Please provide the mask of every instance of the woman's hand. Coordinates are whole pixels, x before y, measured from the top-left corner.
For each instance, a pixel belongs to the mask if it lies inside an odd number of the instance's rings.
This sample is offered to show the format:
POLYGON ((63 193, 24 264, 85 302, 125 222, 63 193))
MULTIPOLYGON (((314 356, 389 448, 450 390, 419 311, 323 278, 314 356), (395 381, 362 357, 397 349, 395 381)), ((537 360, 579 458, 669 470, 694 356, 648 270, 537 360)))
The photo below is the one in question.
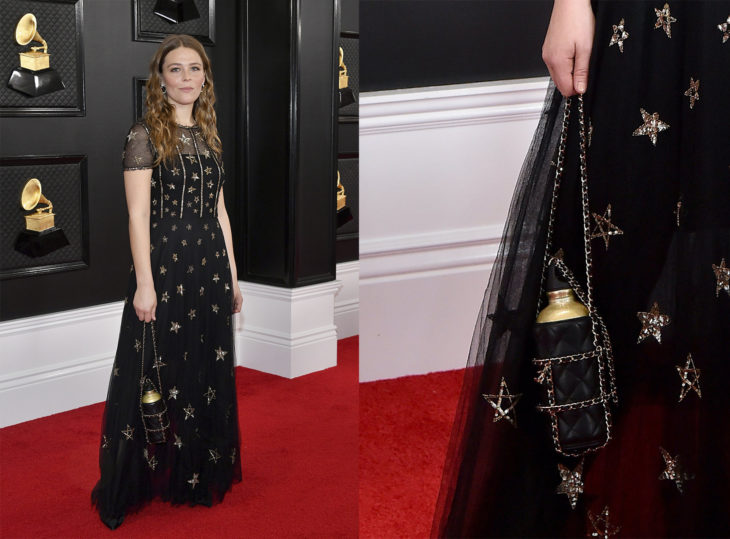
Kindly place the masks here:
POLYGON ((157 302, 156 294, 153 286, 149 285, 138 287, 134 295, 133 306, 140 321, 149 322, 152 320, 157 320, 155 314, 157 302))
POLYGON ((542 57, 558 90, 566 97, 579 93, 584 93, 587 87, 589 63, 594 35, 595 19, 589 0, 555 0, 549 25, 542 51, 542 57))
POLYGON ((233 286, 232 313, 240 313, 242 306, 242 300, 243 302, 242 294, 238 285, 237 281, 233 281, 233 286))

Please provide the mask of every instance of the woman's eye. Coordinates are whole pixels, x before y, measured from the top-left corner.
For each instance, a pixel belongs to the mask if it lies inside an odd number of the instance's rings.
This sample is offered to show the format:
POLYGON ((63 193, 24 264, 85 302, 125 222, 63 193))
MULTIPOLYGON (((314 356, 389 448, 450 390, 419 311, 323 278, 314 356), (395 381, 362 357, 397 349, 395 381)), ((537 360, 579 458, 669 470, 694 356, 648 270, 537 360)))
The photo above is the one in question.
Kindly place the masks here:
POLYGON ((199 71, 201 69, 197 66, 195 66, 191 68, 195 71, 199 71))
POLYGON ((179 71, 179 68, 178 67, 174 67, 170 69, 171 72, 175 72, 179 71))

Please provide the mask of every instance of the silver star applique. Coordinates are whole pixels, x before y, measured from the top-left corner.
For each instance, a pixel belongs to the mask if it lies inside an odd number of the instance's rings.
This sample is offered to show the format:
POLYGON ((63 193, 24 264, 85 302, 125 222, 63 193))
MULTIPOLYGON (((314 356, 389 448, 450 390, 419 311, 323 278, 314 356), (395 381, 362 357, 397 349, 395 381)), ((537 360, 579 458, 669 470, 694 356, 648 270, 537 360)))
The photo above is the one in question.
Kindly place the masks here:
POLYGON ((653 145, 656 146, 657 138, 657 134, 667 129, 671 126, 660 120, 657 112, 650 114, 642 108, 640 110, 644 123, 643 125, 638 127, 633 133, 633 136, 637 136, 648 135, 653 145))
POLYGON ((215 462, 213 463, 217 465, 217 461, 221 458, 221 456, 215 447, 214 449, 209 449, 209 461, 215 462))
POLYGON ((232 464, 233 463, 235 463, 236 453, 237 453, 236 448, 233 448, 232 452, 230 456, 232 464))
POLYGON ((676 368, 680 377, 682 382, 681 386, 681 390, 678 403, 681 402, 691 390, 695 391, 700 399, 702 397, 699 383, 699 379, 701 371, 695 367, 695 365, 691 353, 688 354, 686 363, 684 367, 677 365, 676 368))
POLYGON ((684 471, 680 461, 679 455, 673 456, 662 447, 659 448, 665 464, 665 469, 658 478, 661 480, 669 480, 674 482, 679 492, 683 493, 684 484, 686 481, 694 479, 694 475, 684 471))
POLYGON ((495 412, 493 422, 496 422, 505 419, 515 427, 517 426, 516 419, 516 413, 514 408, 523 394, 510 394, 504 377, 502 377, 499 388, 499 393, 495 395, 487 394, 482 394, 482 397, 494 408, 495 412), (503 401, 507 401, 508 407, 504 408, 503 401))
POLYGON ((184 293, 184 288, 183 284, 179 284, 178 286, 177 284, 177 292, 179 295, 183 295, 184 293))
POLYGON ((168 401, 170 399, 175 399, 176 401, 179 394, 179 390, 175 387, 177 386, 173 386, 169 391, 168 401))
POLYGON ((144 457, 147 462, 148 466, 154 471, 155 470, 158 463, 157 457, 153 456, 150 459, 149 453, 147 448, 146 447, 143 451, 143 453, 144 457))
POLYGON ((726 263, 723 257, 719 266, 714 264, 712 265, 713 271, 717 280, 716 289, 716 297, 718 297, 721 290, 726 291, 730 296, 730 267, 726 267, 726 263))
POLYGON ((556 492, 559 494, 565 494, 568 498, 572 509, 575 509, 579 497, 583 492, 584 483, 582 478, 583 468, 583 459, 581 459, 575 469, 571 470, 565 466, 559 463, 558 467, 562 482, 559 485, 556 492))
POLYGON ((137 132, 135 131, 130 131, 128 135, 127 136, 127 140, 130 141, 135 139, 137 134, 137 132))
POLYGON ((214 350, 216 353, 216 361, 220 360, 224 360, 224 359, 228 352, 223 350, 219 345, 218 349, 214 350))
POLYGON ((723 43, 727 42, 730 38, 730 17, 729 15, 725 23, 718 24, 717 28, 723 33, 722 43, 723 43))
POLYGON ((666 326, 671 322, 671 318, 667 314, 662 314, 659 310, 658 303, 655 301, 649 312, 638 312, 637 316, 641 322, 642 326, 637 343, 640 343, 644 340, 650 337, 654 337, 661 344, 661 329, 666 326))
POLYGON ((187 407, 183 409, 185 416, 184 420, 186 420, 190 418, 194 418, 194 412, 195 410, 190 403, 189 403, 187 407))
POLYGON ((157 356, 154 361, 152 367, 158 369, 163 368, 161 367, 167 366, 167 364, 163 362, 162 357, 163 356, 157 356))
POLYGON ((213 400, 215 400, 216 396, 216 390, 212 389, 213 388, 209 386, 207 392, 206 391, 203 395, 207 400, 207 405, 210 405, 213 400))
POLYGON ((590 530, 590 537, 597 537, 605 539, 608 539, 612 536, 616 536, 621 528, 615 524, 611 524, 609 520, 609 507, 605 506, 601 514, 595 515, 590 511, 588 511, 588 518, 591 524, 592 530, 590 530))
POLYGON ((173 332, 177 334, 181 326, 178 322, 171 322, 170 332, 173 332))
POLYGON ((625 29, 625 23, 622 17, 618 25, 613 25, 613 34, 610 41, 609 46, 617 45, 621 53, 624 51, 623 44, 625 40, 629 37, 629 33, 625 29))
POLYGON ((192 140, 188 137, 183 133, 182 133, 179 138, 180 142, 184 145, 189 143, 192 140))
POLYGON ((169 296, 168 292, 164 291, 161 297, 161 302, 168 302, 169 300, 169 296))
POLYGON ((685 91, 684 95, 690 98, 690 109, 693 109, 695 102, 700 99, 699 94, 699 87, 700 83, 699 79, 695 81, 691 76, 690 83, 690 87, 685 91))
POLYGON ((677 19, 671 16, 669 7, 668 3, 665 3, 662 9, 655 9, 657 20, 654 29, 662 28, 665 32, 668 38, 671 38, 671 24, 677 21, 677 19))
POLYGON ((591 234, 590 239, 602 238, 605 244, 606 251, 608 249, 610 236, 623 235, 623 231, 611 222, 611 206, 609 203, 603 215, 600 215, 596 213, 592 213, 595 223, 595 227, 591 234))
POLYGON ((186 482, 190 483, 193 490, 195 487, 199 482, 199 473, 193 473, 192 478, 186 482))
POLYGON ((183 445, 182 439, 176 434, 175 435, 175 441, 173 445, 177 446, 179 450, 180 449, 181 449, 183 445))
POLYGON ((134 428, 127 424, 125 429, 121 431, 122 435, 124 436, 126 440, 133 440, 134 428))

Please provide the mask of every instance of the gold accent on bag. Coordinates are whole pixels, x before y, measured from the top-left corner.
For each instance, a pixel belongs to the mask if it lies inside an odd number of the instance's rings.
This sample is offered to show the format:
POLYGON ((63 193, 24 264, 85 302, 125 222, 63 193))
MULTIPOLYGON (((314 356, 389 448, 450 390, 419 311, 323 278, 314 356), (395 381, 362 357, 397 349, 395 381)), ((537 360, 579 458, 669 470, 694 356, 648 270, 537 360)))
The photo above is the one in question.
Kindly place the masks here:
POLYGON ((564 289, 547 292, 548 300, 548 305, 537 315, 537 323, 541 323, 554 322, 588 316, 589 312, 586 306, 577 299, 572 289, 564 289))

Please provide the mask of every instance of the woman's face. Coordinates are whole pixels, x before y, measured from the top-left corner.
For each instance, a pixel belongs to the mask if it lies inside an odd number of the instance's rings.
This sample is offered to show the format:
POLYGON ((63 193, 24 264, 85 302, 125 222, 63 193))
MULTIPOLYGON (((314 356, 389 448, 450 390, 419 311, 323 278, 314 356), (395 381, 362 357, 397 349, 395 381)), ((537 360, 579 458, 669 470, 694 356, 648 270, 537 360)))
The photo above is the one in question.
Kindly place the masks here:
POLYGON ((202 90, 202 86, 205 81, 205 74, 202 60, 200 56, 195 50, 184 47, 178 47, 167 54, 163 63, 161 77, 166 89, 168 100, 174 105, 191 105, 196 101, 202 90))

